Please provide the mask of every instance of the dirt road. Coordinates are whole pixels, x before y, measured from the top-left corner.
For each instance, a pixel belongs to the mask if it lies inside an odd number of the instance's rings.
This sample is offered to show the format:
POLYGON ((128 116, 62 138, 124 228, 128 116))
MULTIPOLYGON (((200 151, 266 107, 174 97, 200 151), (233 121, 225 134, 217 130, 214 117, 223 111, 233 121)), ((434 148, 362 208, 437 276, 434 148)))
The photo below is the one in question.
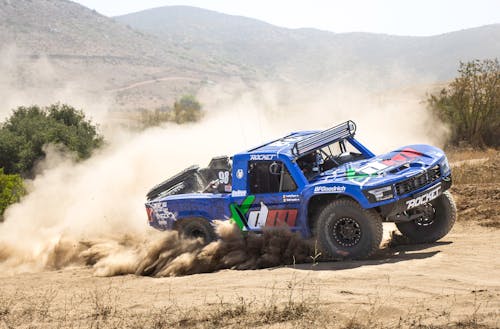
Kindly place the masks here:
POLYGON ((131 89, 150 84, 155 83, 167 81, 181 80, 186 81, 199 81, 199 79, 192 78, 188 77, 176 76, 170 76, 168 77, 164 77, 147 80, 142 81, 138 82, 122 87, 114 89, 108 90, 108 92, 119 92, 131 89))
POLYGON ((385 248, 371 260, 297 265, 287 267, 247 271, 224 270, 220 272, 169 278, 150 278, 131 275, 107 278, 94 277, 91 269, 77 268, 0 277, 0 328, 21 326, 44 327, 62 326, 113 327, 118 322, 128 327, 133 319, 144 317, 141 323, 160 318, 168 327, 185 325, 199 327, 253 327, 260 326, 285 327, 303 326, 305 321, 312 327, 348 327, 354 323, 360 327, 412 327, 431 324, 435 326, 453 324, 481 328, 494 328, 500 326, 500 230, 471 225, 458 224, 446 238, 436 244, 385 248), (281 305, 293 308, 301 316, 261 322, 264 308, 280 310, 281 305), (27 318, 26 313, 35 314, 27 318))

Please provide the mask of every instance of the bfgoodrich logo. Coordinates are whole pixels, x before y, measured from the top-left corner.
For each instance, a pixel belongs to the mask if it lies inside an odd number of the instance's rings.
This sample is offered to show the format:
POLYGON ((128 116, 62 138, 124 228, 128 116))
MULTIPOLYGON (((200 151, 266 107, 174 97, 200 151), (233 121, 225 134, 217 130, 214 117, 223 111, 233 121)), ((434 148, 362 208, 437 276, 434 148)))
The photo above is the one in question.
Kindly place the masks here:
POLYGON ((314 189, 314 193, 341 193, 345 192, 346 189, 345 186, 316 186, 314 189))

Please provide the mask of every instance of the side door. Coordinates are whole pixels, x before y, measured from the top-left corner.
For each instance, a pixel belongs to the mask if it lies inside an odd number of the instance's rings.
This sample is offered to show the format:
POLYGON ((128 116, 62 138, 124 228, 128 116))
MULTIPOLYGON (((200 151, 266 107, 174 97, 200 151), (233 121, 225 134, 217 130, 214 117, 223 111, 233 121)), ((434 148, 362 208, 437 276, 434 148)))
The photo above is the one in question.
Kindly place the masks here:
POLYGON ((247 188, 248 192, 253 201, 249 206, 246 216, 247 225, 249 230, 262 230, 263 227, 276 227, 286 225, 292 229, 296 229, 298 225, 299 209, 301 200, 297 184, 290 173, 285 163, 279 160, 273 160, 269 161, 248 161, 247 188))

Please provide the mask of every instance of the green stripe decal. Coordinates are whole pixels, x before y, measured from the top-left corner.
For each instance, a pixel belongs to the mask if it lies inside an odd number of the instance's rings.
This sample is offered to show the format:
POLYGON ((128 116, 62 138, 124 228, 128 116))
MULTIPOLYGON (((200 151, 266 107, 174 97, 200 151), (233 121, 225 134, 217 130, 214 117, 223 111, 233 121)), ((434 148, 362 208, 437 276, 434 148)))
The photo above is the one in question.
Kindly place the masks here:
POLYGON ((363 179, 367 177, 375 177, 378 175, 375 173, 370 175, 370 174, 356 172, 356 170, 354 169, 347 169, 346 174, 347 178, 350 180, 359 180, 363 179))
POLYGON ((247 196, 242 202, 241 205, 234 204, 230 204, 231 218, 238 226, 241 230, 245 230, 247 225, 246 218, 246 216, 245 216, 248 212, 255 199, 255 195, 249 195, 251 196, 247 196))

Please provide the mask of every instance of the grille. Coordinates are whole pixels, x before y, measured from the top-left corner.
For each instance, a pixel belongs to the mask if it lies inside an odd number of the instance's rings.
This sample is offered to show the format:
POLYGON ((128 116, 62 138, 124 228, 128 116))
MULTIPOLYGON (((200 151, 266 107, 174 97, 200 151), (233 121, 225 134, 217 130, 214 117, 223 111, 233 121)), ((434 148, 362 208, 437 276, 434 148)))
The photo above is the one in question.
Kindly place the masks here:
POLYGON ((437 165, 425 171, 425 172, 401 182, 400 182, 395 185, 396 189, 396 193, 399 195, 403 195, 409 193, 418 189, 433 182, 438 179, 441 175, 440 167, 441 166, 437 165))

